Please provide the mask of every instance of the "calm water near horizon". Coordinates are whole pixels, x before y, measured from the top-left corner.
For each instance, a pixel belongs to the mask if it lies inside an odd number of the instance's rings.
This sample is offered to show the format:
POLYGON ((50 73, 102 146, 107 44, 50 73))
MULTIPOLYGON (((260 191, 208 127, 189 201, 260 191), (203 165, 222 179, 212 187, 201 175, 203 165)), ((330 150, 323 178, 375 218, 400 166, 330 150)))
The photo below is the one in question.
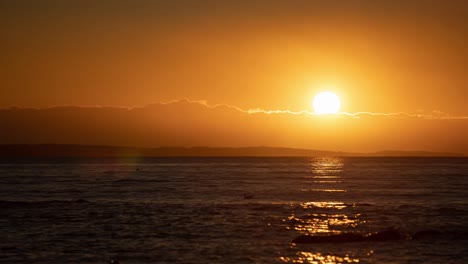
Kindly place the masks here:
POLYGON ((111 259, 119 260, 121 264, 141 263, 468 263, 468 158, 291 158, 220 157, 216 158, 156 158, 125 160, 56 159, 0 161, 0 263, 106 263, 111 259), (337 243, 297 244, 291 242, 300 235, 327 236, 348 233, 364 234, 390 229, 397 230, 402 239, 391 241, 370 241, 337 243))

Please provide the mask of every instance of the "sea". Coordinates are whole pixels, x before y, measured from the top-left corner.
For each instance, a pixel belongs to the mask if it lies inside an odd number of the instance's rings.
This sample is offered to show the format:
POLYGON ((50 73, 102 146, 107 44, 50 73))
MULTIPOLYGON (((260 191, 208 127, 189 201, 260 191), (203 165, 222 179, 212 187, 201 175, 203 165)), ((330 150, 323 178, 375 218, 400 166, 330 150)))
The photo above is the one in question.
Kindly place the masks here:
POLYGON ((18 159, 0 161, 0 263, 252 263, 468 263, 468 158, 368 157, 166 157, 168 158, 90 159, 74 158, 18 159), (391 236, 372 240, 373 235, 381 233, 390 230, 391 236))

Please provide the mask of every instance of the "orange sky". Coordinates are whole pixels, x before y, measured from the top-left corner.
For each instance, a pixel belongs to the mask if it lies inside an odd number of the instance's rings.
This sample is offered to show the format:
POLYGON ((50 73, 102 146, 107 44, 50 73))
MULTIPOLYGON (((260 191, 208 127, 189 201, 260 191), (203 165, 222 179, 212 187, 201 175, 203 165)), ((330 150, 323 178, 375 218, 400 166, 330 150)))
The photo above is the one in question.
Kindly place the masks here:
MULTIPOLYGON (((164 142, 147 140, 140 142, 122 137, 111 144, 164 145, 182 143, 186 145, 223 145, 234 142, 238 145, 275 145, 353 151, 392 149, 412 149, 468 152, 467 131, 468 61, 468 21, 468 4, 462 1, 307 1, 181 1, 95 1, 75 3, 52 1, 14 1, 0 3, 0 29, 2 41, 0 45, 0 107, 46 108, 59 105, 88 106, 92 105, 134 107, 183 98, 207 101, 209 105, 226 104, 245 110, 251 109, 300 111, 309 110, 314 93, 330 89, 341 97, 343 112, 395 113, 422 114, 426 117, 399 117, 398 121, 383 115, 334 121, 323 140, 307 140, 308 135, 318 137, 317 127, 323 126, 323 122, 315 117, 300 125, 293 114, 277 117, 268 124, 276 132, 262 138, 260 131, 257 141, 248 139, 248 132, 238 133, 240 138, 215 141, 206 140, 204 133, 188 137, 182 132, 164 142), (422 135, 433 135, 438 144, 426 144, 422 135), (401 136, 398 131, 408 133, 401 136)), ((176 109, 151 127, 166 126, 178 116, 176 109)), ((11 138, 12 143, 30 142, 53 143, 54 137, 33 140, 26 137, 21 140, 11 138)), ((224 115, 219 115, 206 126, 222 127, 224 115)), ((55 137, 57 142, 72 143, 80 140, 55 137)), ((243 121, 232 121, 230 127, 238 127, 243 121)), ((4 129, 14 131, 21 128, 13 126, 4 129)), ((267 121, 272 115, 261 114, 267 121)), ((228 137, 229 129, 221 134, 228 137)), ((193 126, 202 126, 194 120, 193 126)))

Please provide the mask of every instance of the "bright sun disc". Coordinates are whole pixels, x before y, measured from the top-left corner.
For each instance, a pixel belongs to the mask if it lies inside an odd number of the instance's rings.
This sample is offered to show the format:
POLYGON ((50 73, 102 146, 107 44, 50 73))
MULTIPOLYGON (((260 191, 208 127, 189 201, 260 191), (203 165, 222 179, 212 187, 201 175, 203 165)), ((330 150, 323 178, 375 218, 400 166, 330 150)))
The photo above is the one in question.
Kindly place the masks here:
POLYGON ((313 107, 315 111, 315 113, 320 114, 331 114, 336 113, 339 111, 340 105, 340 101, 339 97, 335 94, 331 92, 321 92, 314 97, 313 103, 313 107))

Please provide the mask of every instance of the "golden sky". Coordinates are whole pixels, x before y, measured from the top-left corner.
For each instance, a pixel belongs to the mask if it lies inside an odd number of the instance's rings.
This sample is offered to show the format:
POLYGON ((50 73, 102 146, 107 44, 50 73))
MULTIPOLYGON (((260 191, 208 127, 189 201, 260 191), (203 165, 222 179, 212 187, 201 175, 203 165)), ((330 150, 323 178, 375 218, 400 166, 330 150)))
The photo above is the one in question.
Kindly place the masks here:
MULTIPOLYGON (((231 140, 206 140, 206 133, 189 136, 179 131, 165 141, 137 140, 123 137, 108 144, 167 145, 265 145, 302 147, 352 151, 369 151, 387 149, 412 149, 468 152, 467 134, 468 62, 468 2, 462 1, 255 1, 45 1, 3 1, 0 5, 0 108, 17 107, 47 109, 54 106, 97 106, 140 107, 185 98, 195 101, 204 100, 210 106, 224 104, 237 108, 241 120, 249 109, 280 110, 282 114, 248 113, 247 121, 234 119, 226 125, 222 114, 200 123, 193 121, 193 126, 222 127, 222 135, 231 140), (295 113, 304 110, 312 111, 311 102, 315 94, 324 90, 333 91, 341 98, 343 114, 339 119, 308 117, 301 121, 295 113), (244 122, 250 121, 263 116, 261 123, 275 132, 262 137, 260 132, 255 136, 243 131, 238 137, 231 135, 244 122), (421 135, 432 135, 437 144, 429 144, 421 135), (367 112, 360 119, 353 115, 358 112, 367 112)), ((73 143, 81 140, 54 136, 32 139, 25 136, 0 143, 50 143, 55 140, 64 143, 73 143)), ((180 119, 178 109, 174 110, 157 123, 152 123, 149 131, 166 129, 171 120, 180 119)), ((21 128, 12 125, 5 130, 16 131, 21 128)), ((189 113, 182 118, 198 120, 189 113)), ((15 115, 3 109, 2 116, 15 115)), ((207 107, 212 112, 220 110, 207 107)), ((90 143, 101 143, 96 139, 90 143)))

